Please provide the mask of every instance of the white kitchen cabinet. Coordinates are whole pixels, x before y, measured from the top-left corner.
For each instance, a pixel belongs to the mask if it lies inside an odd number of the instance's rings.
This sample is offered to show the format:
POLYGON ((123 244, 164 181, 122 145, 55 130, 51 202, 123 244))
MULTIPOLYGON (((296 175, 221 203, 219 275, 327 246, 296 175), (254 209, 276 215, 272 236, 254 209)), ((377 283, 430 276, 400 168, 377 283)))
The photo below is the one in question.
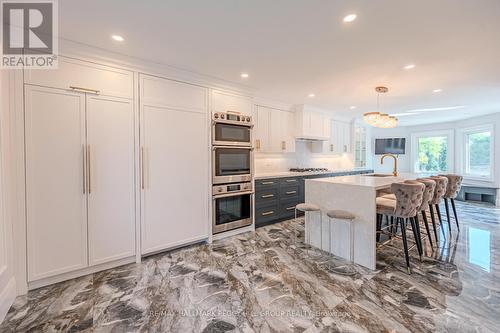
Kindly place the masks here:
POLYGON ((85 151, 85 95, 59 89, 31 86, 27 86, 25 90, 26 176, 26 196, 28 271, 28 280, 31 281, 87 267, 87 197, 85 193, 85 166, 86 162, 85 151))
POLYGON ((135 255, 135 202, 134 179, 134 109, 132 100, 92 95, 86 95, 87 129, 88 187, 88 226, 89 248, 89 262, 91 266, 135 255))
MULTIPOLYGON (((321 152, 327 154, 342 154, 351 152, 351 124, 347 122, 339 121, 331 119, 330 122, 329 133, 329 139, 323 142, 322 146, 315 149, 315 152, 321 152)), ((312 147, 318 147, 316 145, 312 147)))
POLYGON ((210 177, 209 124, 207 99, 208 93, 207 89, 197 86, 140 74, 141 103, 140 107, 141 129, 141 214, 142 254, 151 253, 201 240, 208 238, 209 229, 210 177), (183 98, 176 98, 175 94, 168 93, 171 89, 184 91, 183 98), (163 87, 155 93, 146 88, 152 85, 163 87))
POLYGON ((212 112, 224 112, 231 111, 240 113, 246 115, 252 116, 253 111, 253 107, 252 98, 246 96, 224 91, 216 90, 212 90, 211 96, 212 106, 212 112))
POLYGON ((58 69, 49 70, 29 69, 25 70, 25 83, 68 90, 74 90, 82 92, 93 92, 98 91, 100 95, 128 98, 133 98, 133 73, 129 71, 117 68, 74 59, 60 56, 58 60, 58 69))
POLYGON ((319 111, 312 110, 302 105, 297 108, 295 114, 295 137, 299 139, 320 140, 328 140, 330 135, 329 130, 330 127, 329 122, 329 118, 323 113, 319 111))
POLYGON ((282 153, 291 152, 295 151, 294 123, 295 117, 292 112, 261 106, 257 106, 256 124, 254 130, 255 146, 257 152, 282 153))
POLYGON ((73 60, 67 62, 63 59, 61 67, 50 74, 28 70, 26 81, 35 85, 25 83, 26 183, 27 244, 28 281, 32 282, 125 258, 132 258, 135 254, 134 105, 132 97, 132 73, 94 64, 73 60), (69 89, 71 84, 84 84, 86 89, 69 89), (98 90, 103 94, 89 93, 98 90))

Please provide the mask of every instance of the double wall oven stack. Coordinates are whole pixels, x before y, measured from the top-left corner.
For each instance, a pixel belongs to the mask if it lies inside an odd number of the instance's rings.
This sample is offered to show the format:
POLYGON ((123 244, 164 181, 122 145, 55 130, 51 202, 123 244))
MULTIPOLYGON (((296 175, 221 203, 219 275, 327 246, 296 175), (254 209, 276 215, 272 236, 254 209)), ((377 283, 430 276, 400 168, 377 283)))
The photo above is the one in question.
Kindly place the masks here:
POLYGON ((225 113, 217 112, 212 115, 212 141, 213 151, 212 155, 213 209, 212 230, 215 234, 242 227, 252 225, 253 213, 252 198, 253 192, 253 159, 252 136, 253 121, 251 116, 244 115, 229 111, 225 113))

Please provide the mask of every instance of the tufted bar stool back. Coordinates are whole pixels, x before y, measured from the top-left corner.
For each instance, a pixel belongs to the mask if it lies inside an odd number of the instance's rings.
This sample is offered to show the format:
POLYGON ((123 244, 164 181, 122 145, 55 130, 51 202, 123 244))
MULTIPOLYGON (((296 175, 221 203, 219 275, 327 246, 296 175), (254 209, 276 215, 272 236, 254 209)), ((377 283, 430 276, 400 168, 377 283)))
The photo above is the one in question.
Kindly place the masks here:
POLYGON ((450 199, 455 219, 458 231, 459 229, 460 231, 458 218, 456 209, 455 204, 455 200, 460 190, 462 185, 463 177, 459 175, 453 174, 449 174, 445 175, 439 175, 447 178, 448 180, 446 191, 444 195, 444 199, 448 223, 451 229, 451 223, 448 202, 450 199))
POLYGON ((377 214, 390 216, 396 218, 396 224, 400 223, 404 250, 408 273, 411 273, 408 249, 408 244, 406 234, 406 224, 408 220, 410 220, 420 256, 421 254, 421 247, 419 233, 414 218, 423 202, 423 196, 425 185, 419 182, 405 182, 401 183, 393 183, 391 186, 391 190, 397 200, 393 200, 381 197, 376 199, 377 201, 377 214))
POLYGON ((443 176, 432 176, 428 177, 436 182, 436 186, 433 198, 430 203, 429 209, 431 216, 431 218, 434 225, 436 223, 434 210, 435 208, 441 228, 444 235, 443 224, 439 205, 446 192, 448 182, 448 178, 443 176))

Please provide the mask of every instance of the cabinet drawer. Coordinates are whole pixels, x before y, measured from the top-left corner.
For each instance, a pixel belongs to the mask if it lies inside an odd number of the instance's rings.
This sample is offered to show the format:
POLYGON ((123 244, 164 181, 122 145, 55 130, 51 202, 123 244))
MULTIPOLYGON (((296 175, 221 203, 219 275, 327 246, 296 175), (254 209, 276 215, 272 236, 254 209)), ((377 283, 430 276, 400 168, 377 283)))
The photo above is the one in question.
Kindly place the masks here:
POLYGON ((257 225, 269 222, 275 220, 279 218, 279 206, 276 204, 273 205, 265 206, 256 209, 255 214, 256 214, 255 219, 257 225))
POLYGON ((283 186, 287 186, 292 185, 299 184, 299 178, 282 178, 284 179, 280 179, 280 185, 283 186))
POLYGON ((280 199, 283 200, 288 200, 292 198, 298 198, 298 197, 300 193, 300 188, 299 184, 295 184, 297 185, 283 186, 280 189, 280 199))
POLYGON ((279 185, 279 181, 275 179, 262 179, 260 180, 255 180, 255 188, 258 189, 271 188, 280 186, 279 185))
POLYGON ((278 188, 270 188, 268 189, 261 189, 256 191, 255 198, 256 206, 258 207, 275 203, 277 203, 279 199, 279 193, 278 188))
POLYGON ((295 207, 299 202, 298 198, 293 200, 290 200, 281 202, 280 205, 280 218, 285 218, 294 217, 295 211, 295 207))

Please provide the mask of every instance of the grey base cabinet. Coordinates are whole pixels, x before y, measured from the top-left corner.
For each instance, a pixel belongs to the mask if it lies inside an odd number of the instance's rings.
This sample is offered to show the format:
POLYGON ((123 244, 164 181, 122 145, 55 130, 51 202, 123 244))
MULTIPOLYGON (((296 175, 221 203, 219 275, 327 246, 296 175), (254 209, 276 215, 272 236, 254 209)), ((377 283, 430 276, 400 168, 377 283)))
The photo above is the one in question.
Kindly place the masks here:
POLYGON ((360 170, 358 171, 342 172, 302 176, 265 179, 259 179, 255 180, 255 219, 256 227, 263 226, 293 218, 295 211, 295 206, 300 203, 304 202, 305 194, 305 179, 333 177, 369 173, 373 173, 373 170, 360 170))

